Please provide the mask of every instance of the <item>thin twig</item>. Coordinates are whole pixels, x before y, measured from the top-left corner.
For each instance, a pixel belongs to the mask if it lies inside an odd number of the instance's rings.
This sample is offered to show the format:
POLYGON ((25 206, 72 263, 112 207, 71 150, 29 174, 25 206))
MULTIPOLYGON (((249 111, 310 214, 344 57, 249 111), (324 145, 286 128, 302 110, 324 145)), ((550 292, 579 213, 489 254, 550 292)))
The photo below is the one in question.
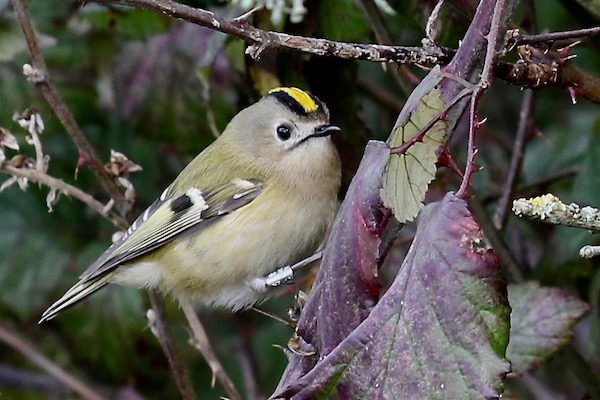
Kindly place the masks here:
POLYGON ((513 46, 515 45, 536 44, 534 43, 552 42, 562 40, 575 39, 585 37, 590 37, 600 35, 600 27, 589 28, 574 30, 531 35, 518 35, 511 41, 513 46))
POLYGON ((111 212, 105 213, 105 205, 98 201, 92 196, 78 188, 67 183, 35 169, 29 168, 18 168, 5 163, 0 166, 0 172, 16 177, 26 178, 31 181, 42 184, 48 187, 52 190, 57 190, 70 197, 75 198, 88 206, 99 214, 105 217, 109 220, 116 226, 122 229, 126 229, 129 225, 127 221, 121 217, 111 212))
POLYGON ((250 308, 250 309, 264 316, 272 319, 280 323, 293 328, 296 327, 294 323, 279 316, 270 312, 261 309, 255 306, 254 306, 250 308))
POLYGON ((513 195, 518 174, 520 173, 521 162, 523 158, 523 152, 527 136, 531 129, 531 122, 534 99, 534 94, 532 90, 526 90, 523 96, 518 126, 513 146, 513 150, 503 191, 499 201, 497 209, 493 219, 496 229, 501 230, 506 222, 511 203, 511 199, 513 195))
POLYGON ((191 400, 196 399, 193 386, 182 364, 178 353, 175 349, 170 332, 164 321, 166 320, 164 302, 155 290, 147 290, 154 314, 149 320, 150 326, 152 332, 158 340, 166 356, 180 393, 183 400, 191 400))
POLYGON ((495 5, 490 25, 490 29, 487 35, 487 44, 485 57, 480 82, 476 87, 471 96, 469 120, 468 155, 465 170, 461 184, 456 194, 458 198, 466 198, 472 176, 477 170, 475 163, 475 157, 478 151, 476 148, 476 136, 477 130, 481 124, 477 115, 478 104, 482 96, 489 86, 493 77, 493 68, 498 54, 497 50, 500 44, 499 32, 502 15, 505 4, 505 0, 498 0, 495 5))
POLYGON ((119 211, 124 214, 131 206, 121 192, 118 186, 105 170, 102 162, 97 155, 94 149, 84 135, 67 106, 50 81, 45 62, 41 54, 33 29, 22 0, 11 0, 14 9, 23 31, 32 59, 33 66, 36 71, 35 75, 37 78, 32 80, 35 85, 42 94, 81 153, 85 154, 90 168, 98 177, 102 186, 110 196, 116 203, 119 211))
POLYGON ((356 79, 356 84, 358 88, 366 93, 370 97, 380 105, 396 113, 401 110, 404 104, 391 89, 371 80, 368 80, 363 77, 359 76, 356 79))
POLYGON ((0 364, 0 387, 10 387, 28 390, 37 392, 49 398, 67 397, 66 395, 69 389, 65 388, 63 384, 45 372, 34 372, 29 369, 24 369, 27 367, 15 367, 5 364, 0 364))
POLYGON ((467 196, 472 176, 477 170, 475 163, 475 157, 478 151, 476 147, 476 136, 477 130, 480 124, 477 117, 477 110, 480 99, 482 95, 482 89, 476 89, 471 96, 471 100, 469 112, 469 123, 468 146, 467 160, 460 187, 456 193, 457 198, 467 198, 467 196))
POLYGON ((190 302, 180 298, 180 305, 185 315, 192 330, 193 336, 190 343, 203 355, 213 373, 213 385, 215 377, 219 381, 228 394, 231 400, 242 400, 242 397, 220 363, 211 346, 207 335, 197 315, 190 302))
POLYGON ((375 39, 378 44, 387 44, 392 43, 391 36, 386 26, 385 21, 382 17, 379 8, 374 4, 373 0, 354 0, 354 2, 361 11, 365 19, 375 35, 375 39))
POLYGON ((240 343, 236 347, 235 354, 238 361, 239 368, 244 384, 246 400, 261 400, 267 397, 261 392, 258 374, 258 364, 253 349, 253 331, 252 327, 248 325, 250 320, 248 313, 238 313, 234 315, 240 339, 240 343))
POLYGON ((80 380, 73 376, 51 361, 47 358, 30 344, 23 340, 21 336, 12 332, 4 326, 0 325, 0 341, 11 347, 24 356, 32 363, 42 369, 55 378, 71 390, 79 394, 82 398, 90 400, 102 400, 105 398, 99 394, 80 380))
POLYGON ((502 15, 505 4, 505 0, 499 0, 496 4, 490 26, 490 30, 487 36, 488 44, 486 50, 486 54, 482 72, 481 74, 483 86, 485 86, 481 89, 487 89, 493 76, 493 68, 497 59, 498 49, 500 46, 500 32, 499 32, 502 15))

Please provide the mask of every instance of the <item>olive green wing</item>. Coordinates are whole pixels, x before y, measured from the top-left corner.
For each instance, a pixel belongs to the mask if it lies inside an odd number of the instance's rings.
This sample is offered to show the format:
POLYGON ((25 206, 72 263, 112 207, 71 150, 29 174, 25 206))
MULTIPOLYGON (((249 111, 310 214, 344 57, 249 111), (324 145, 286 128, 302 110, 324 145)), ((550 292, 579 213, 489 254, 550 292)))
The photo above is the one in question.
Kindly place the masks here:
POLYGON ((263 191, 263 185, 261 181, 236 179, 211 191, 204 191, 197 188, 192 188, 179 195, 173 193, 168 189, 145 211, 134 222, 127 230, 122 237, 110 246, 101 257, 84 272, 80 277, 82 281, 90 280, 103 275, 114 269, 118 265, 132 261, 139 257, 159 248, 183 235, 198 231, 222 217, 252 202, 263 191))

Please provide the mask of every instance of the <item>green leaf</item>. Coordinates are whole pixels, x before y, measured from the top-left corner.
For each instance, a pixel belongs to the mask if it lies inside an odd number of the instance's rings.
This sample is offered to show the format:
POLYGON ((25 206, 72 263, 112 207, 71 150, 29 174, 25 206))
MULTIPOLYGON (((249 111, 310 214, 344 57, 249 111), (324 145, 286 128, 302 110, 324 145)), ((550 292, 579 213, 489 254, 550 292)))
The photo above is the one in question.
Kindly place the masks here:
POLYGON ((533 369, 550 357, 571 340, 572 336, 570 329, 583 315, 590 307, 576 297, 568 295, 558 288, 548 288, 542 287, 536 282, 528 282, 521 284, 510 285, 508 289, 509 302, 512 308, 510 336, 510 341, 507 350, 507 358, 511 361, 513 372, 517 374, 533 369))
MULTIPOLYGON (((426 133, 422 141, 412 145, 402 154, 395 154, 391 155, 384 173, 381 197, 385 205, 391 209, 400 223, 413 220, 423 206, 423 202, 429 184, 435 177, 438 152, 444 142, 446 133, 446 125, 440 118, 426 133)), ((390 148, 398 147, 420 134, 424 128, 439 116, 444 107, 444 103, 436 86, 441 80, 439 67, 435 67, 416 89, 412 92, 400 114, 388 142, 390 148)))

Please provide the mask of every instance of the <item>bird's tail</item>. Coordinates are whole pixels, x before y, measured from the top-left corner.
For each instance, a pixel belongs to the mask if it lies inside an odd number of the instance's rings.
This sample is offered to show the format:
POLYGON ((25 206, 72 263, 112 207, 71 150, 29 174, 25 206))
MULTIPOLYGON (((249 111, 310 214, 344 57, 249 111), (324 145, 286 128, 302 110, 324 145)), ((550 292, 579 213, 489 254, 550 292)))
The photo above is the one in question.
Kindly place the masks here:
POLYGON ((71 288, 58 300, 53 304, 43 313, 39 322, 40 323, 47 321, 55 317, 57 314, 74 305, 83 299, 105 286, 109 281, 109 274, 94 278, 94 279, 80 281, 71 288))

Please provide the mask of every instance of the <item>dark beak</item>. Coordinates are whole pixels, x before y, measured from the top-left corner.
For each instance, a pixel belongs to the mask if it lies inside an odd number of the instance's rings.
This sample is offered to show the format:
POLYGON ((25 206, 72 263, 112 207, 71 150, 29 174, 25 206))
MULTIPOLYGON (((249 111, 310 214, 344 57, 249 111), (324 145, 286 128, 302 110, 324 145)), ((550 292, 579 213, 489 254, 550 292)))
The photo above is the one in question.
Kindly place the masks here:
POLYGON ((332 135, 334 133, 339 132, 342 130, 338 127, 333 125, 321 125, 323 126, 316 127, 311 135, 304 137, 301 141, 297 143, 297 146, 307 141, 312 138, 324 137, 332 135))
POLYGON ((334 125, 323 125, 318 127, 316 127, 314 133, 310 136, 313 137, 322 137, 329 136, 337 132, 340 132, 341 130, 340 128, 334 125))

